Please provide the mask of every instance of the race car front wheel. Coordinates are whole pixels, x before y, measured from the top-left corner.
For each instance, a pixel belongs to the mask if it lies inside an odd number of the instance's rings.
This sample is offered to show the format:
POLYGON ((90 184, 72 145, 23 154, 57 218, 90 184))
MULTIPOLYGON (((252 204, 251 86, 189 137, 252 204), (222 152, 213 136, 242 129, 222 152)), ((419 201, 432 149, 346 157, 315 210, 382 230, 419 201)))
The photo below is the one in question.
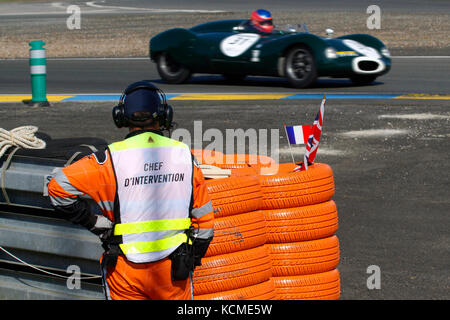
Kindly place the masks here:
POLYGON ((315 82, 317 78, 317 72, 314 57, 311 50, 307 46, 299 45, 294 47, 287 52, 285 63, 285 68, 284 72, 287 79, 292 86, 296 88, 303 88, 307 87, 315 82))
POLYGON ((189 79, 191 74, 189 69, 188 69, 177 62, 166 52, 164 52, 158 56, 157 61, 157 70, 162 79, 169 83, 174 84, 178 84, 183 83, 189 79))

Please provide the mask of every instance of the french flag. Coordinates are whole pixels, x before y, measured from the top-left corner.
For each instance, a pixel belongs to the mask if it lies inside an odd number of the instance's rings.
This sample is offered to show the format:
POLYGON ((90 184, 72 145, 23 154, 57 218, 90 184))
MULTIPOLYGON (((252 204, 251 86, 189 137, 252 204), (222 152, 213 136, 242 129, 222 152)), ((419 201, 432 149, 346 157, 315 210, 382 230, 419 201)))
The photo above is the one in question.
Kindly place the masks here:
POLYGON ((312 129, 311 125, 299 125, 295 126, 285 126, 286 133, 288 138, 288 141, 290 145, 303 144, 307 144, 309 137, 312 133, 312 129))

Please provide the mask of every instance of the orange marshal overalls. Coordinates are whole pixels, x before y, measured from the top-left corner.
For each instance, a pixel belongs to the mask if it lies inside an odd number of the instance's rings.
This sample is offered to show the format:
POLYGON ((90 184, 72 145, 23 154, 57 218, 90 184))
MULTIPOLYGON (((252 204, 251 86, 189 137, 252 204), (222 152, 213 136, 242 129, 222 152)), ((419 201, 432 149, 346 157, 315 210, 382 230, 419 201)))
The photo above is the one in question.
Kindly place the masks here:
POLYGON ((103 215, 115 223, 114 233, 122 235, 121 253, 118 257, 115 267, 102 267, 106 299, 153 299, 157 300, 174 299, 193 299, 191 277, 185 280, 173 281, 171 275, 171 260, 167 257, 182 243, 187 241, 184 230, 191 227, 196 229, 198 238, 211 240, 213 235, 214 215, 202 172, 185 144, 162 136, 152 131, 139 131, 129 134, 125 140, 110 145, 107 150, 89 155, 59 171, 50 182, 48 187, 50 199, 55 208, 68 208, 81 201, 79 197, 87 195, 97 203, 103 215), (174 224, 183 225, 177 228, 163 227, 174 224))

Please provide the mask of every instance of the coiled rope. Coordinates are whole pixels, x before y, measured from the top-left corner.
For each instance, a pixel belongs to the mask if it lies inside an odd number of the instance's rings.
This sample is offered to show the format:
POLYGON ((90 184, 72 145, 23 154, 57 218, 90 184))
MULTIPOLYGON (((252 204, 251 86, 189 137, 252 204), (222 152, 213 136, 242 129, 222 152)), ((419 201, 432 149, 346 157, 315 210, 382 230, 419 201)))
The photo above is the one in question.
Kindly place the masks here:
POLYGON ((46 146, 46 142, 34 136, 38 129, 36 126, 22 126, 14 129, 10 131, 0 128, 0 159, 8 149, 13 146, 21 148, 32 149, 44 149, 46 146))
POLYGON ((12 151, 11 151, 7 158, 2 164, 0 177, 1 175, 0 184, 1 190, 7 204, 11 204, 9 198, 5 188, 5 175, 13 156, 17 150, 21 148, 34 149, 42 149, 46 147, 46 142, 36 137, 35 134, 37 132, 38 128, 34 126, 21 126, 23 127, 18 127, 10 131, 0 128, 0 160, 2 157, 11 146, 16 148, 12 151))

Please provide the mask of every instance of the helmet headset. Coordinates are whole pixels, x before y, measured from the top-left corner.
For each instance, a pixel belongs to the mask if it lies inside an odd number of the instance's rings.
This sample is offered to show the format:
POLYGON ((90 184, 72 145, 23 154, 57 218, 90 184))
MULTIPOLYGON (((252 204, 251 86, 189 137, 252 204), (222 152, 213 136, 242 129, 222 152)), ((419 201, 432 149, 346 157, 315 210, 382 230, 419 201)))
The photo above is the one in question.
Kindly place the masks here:
POLYGON ((142 80, 131 84, 125 89, 120 98, 118 105, 112 109, 112 115, 115 125, 119 128, 131 126, 129 120, 142 121, 153 119, 158 122, 162 130, 170 130, 172 127, 173 109, 167 102, 164 92, 155 86, 150 81, 142 80), (143 105, 131 106, 127 106, 127 97, 139 90, 146 90, 151 92, 146 96, 153 100, 150 104, 148 103, 143 105), (152 116, 144 118, 137 118, 133 117, 133 113, 137 111, 149 112, 152 116))

